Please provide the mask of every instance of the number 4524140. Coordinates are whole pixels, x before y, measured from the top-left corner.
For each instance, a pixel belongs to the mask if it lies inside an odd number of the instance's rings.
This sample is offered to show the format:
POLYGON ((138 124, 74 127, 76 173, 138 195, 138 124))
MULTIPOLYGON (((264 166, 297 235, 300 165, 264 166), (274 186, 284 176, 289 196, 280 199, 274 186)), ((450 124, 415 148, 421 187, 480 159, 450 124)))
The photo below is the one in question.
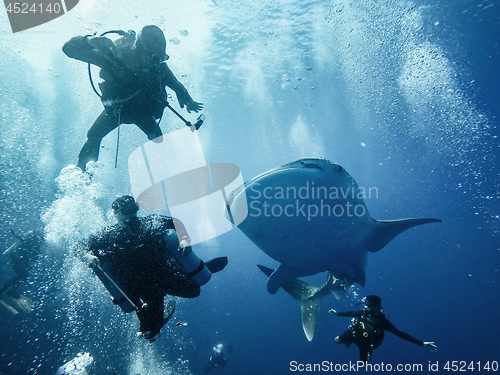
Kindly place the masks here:
POLYGON ((473 371, 488 371, 497 372, 499 368, 498 361, 477 362, 455 361, 447 361, 444 366, 443 369, 447 371, 451 371, 455 372, 456 371, 460 372, 473 371))
POLYGON ((38 13, 60 13, 63 11, 59 2, 57 2, 46 4, 38 3, 31 4, 19 2, 10 2, 6 4, 6 11, 9 13, 21 14, 38 13))

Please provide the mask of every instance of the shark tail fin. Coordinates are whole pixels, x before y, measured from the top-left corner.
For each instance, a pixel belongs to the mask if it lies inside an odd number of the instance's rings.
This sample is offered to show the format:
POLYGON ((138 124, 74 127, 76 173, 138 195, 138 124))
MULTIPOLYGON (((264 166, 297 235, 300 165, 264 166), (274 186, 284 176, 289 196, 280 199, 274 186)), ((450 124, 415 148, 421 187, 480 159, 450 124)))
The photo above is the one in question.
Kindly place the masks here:
MULTIPOLYGON (((313 296, 313 297, 298 301, 301 309, 302 321, 302 327, 308 341, 312 341, 314 336, 320 310, 322 300, 322 296, 313 296)), ((304 283, 303 282, 296 280, 300 283, 304 283)))
MULTIPOLYGON (((310 341, 313 339, 319 315, 322 299, 323 297, 331 292, 337 299, 341 298, 345 291, 345 284, 341 284, 341 280, 335 278, 330 271, 326 283, 320 287, 316 287, 297 279, 290 280, 282 284, 281 287, 283 289, 298 302, 301 309, 302 319, 302 326, 307 339, 310 341)), ((269 277, 273 274, 274 270, 258 264, 260 270, 269 277)))
POLYGON ((380 250, 384 247, 398 235, 407 230, 415 226, 436 222, 443 222, 439 219, 429 218, 408 218, 410 219, 405 219, 385 221, 381 221, 375 220, 375 227, 371 235, 366 240, 366 247, 369 252, 376 252, 380 250))

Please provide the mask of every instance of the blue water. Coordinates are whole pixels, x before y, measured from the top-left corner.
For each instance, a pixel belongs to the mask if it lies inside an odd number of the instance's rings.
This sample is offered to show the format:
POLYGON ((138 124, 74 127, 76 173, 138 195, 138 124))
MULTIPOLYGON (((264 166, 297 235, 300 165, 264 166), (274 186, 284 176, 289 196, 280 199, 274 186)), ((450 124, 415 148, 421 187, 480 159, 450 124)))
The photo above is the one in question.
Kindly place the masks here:
MULTIPOLYGON (((289 374, 290 362, 343 364, 358 360, 357 349, 335 345, 333 338, 344 331, 350 320, 329 315, 327 309, 353 310, 362 295, 379 294, 393 324, 423 341, 435 341, 440 350, 435 354, 389 334, 373 356, 373 364, 422 364, 426 374, 428 364, 438 361, 441 374, 447 361, 485 362, 500 361, 500 329, 498 323, 500 208, 499 184, 500 52, 500 4, 497 0, 401 1, 357 1, 229 0, 103 1, 82 0, 70 13, 39 27, 12 35, 5 13, 0 19, 2 38, 0 45, 0 147, 1 195, 0 249, 6 249, 12 241, 11 228, 19 232, 46 227, 48 248, 21 290, 33 300, 34 311, 14 316, 2 312, 0 335, 0 374, 55 374, 57 368, 80 352, 89 352, 95 358, 88 374, 202 374, 213 346, 219 342, 234 345, 233 355, 221 374, 289 374), (325 296, 314 341, 308 343, 301 329, 299 305, 281 290, 275 296, 266 292, 266 279, 255 264, 277 265, 236 229, 194 249, 205 259, 227 254, 230 265, 203 287, 199 299, 179 300, 174 321, 187 321, 187 326, 166 325, 158 341, 149 345, 135 335, 138 323, 134 315, 122 315, 88 268, 70 251, 72 245, 111 220, 109 206, 118 194, 130 193, 127 156, 147 139, 133 126, 122 126, 118 164, 114 169, 116 131, 104 139, 99 167, 91 183, 61 173, 62 168, 75 162, 86 132, 103 107, 89 85, 85 64, 66 58, 60 47, 73 36, 115 29, 138 29, 147 24, 156 24, 166 32, 170 67, 195 99, 204 103, 207 120, 198 133, 207 161, 238 164, 245 179, 301 157, 320 156, 344 166, 360 186, 377 186, 380 195, 365 202, 373 218, 438 217, 443 223, 414 228, 398 237, 380 252, 368 256, 366 287, 354 286, 341 301, 325 296)), ((161 125, 164 132, 182 128, 182 122, 166 111, 161 125)), ((13 272, 3 260, 0 284, 13 272)), ((320 275, 310 281, 320 286, 326 275, 320 275)))

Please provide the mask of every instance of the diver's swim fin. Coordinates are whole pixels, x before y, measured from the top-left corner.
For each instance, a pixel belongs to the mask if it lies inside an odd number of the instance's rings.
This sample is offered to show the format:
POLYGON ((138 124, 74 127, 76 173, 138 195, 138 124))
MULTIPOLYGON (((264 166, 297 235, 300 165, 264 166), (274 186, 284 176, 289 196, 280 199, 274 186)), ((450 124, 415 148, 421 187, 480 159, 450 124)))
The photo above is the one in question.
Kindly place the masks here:
POLYGON ((163 327, 170 319, 174 313, 175 312, 176 302, 173 300, 168 300, 164 307, 164 315, 163 321, 160 327, 155 330, 151 331, 142 332, 143 335, 145 339, 152 343, 156 341, 156 337, 160 332, 160 331, 163 327))
POLYGON ((0 306, 4 308, 10 313, 13 315, 16 315, 20 313, 14 308, 5 302, 4 300, 0 299, 0 306))
POLYGON ((25 296, 21 295, 17 298, 13 298, 20 312, 27 312, 31 310, 32 308, 32 300, 25 296))
POLYGON ((4 307, 10 314, 16 315, 20 313, 24 313, 30 311, 32 308, 32 301, 27 296, 20 295, 16 297, 10 296, 5 296, 4 299, 0 299, 0 306, 4 307))
POLYGON ((215 273, 219 272, 224 269, 227 264, 228 264, 228 260, 227 257, 220 257, 209 260, 205 264, 205 265, 209 270, 212 274, 215 273))
POLYGON ((165 325, 170 319, 174 313, 175 312, 176 304, 175 300, 168 300, 165 305, 164 310, 164 318, 163 325, 165 325))

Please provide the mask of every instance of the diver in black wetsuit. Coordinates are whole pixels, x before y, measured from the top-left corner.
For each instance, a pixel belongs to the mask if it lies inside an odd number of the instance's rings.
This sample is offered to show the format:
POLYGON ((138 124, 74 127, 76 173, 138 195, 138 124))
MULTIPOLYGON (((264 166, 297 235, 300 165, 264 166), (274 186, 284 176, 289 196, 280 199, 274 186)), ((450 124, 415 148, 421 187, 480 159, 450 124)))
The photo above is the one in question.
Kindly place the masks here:
POLYGON ((0 289, 0 296, 5 293, 4 297, 0 299, 0 304, 10 312, 15 315, 21 312, 26 312, 32 309, 32 302, 30 298, 20 293, 18 289, 23 282, 28 278, 34 266, 38 261, 45 243, 43 231, 39 230, 25 232, 22 236, 18 236, 12 232, 16 240, 8 249, 3 252, 3 255, 9 259, 9 262, 16 275, 8 280, 0 289))
POLYGON ((403 339, 426 348, 433 353, 437 351, 437 346, 432 342, 424 342, 417 339, 408 334, 397 329, 387 318, 381 306, 381 298, 374 295, 363 298, 365 304, 360 311, 337 312, 333 309, 329 310, 330 313, 339 316, 353 317, 352 322, 348 329, 342 335, 335 337, 335 341, 339 344, 343 344, 348 347, 353 343, 358 346, 360 354, 360 361, 369 361, 371 358, 372 351, 380 346, 384 338, 384 331, 390 332, 403 339))
POLYGON ((29 275, 29 273, 37 258, 40 255, 42 246, 44 243, 43 233, 39 230, 29 231, 21 236, 15 235, 16 241, 2 254, 9 259, 11 265, 16 275, 5 283, 0 289, 0 295, 6 291, 10 295, 14 298, 18 298, 20 296, 16 289, 29 275))
POLYGON ((216 368, 224 368, 227 363, 232 353, 232 345, 228 346, 227 353, 228 354, 224 354, 224 350, 223 344, 219 344, 212 348, 212 354, 209 360, 209 364, 204 370, 205 373, 209 373, 216 368))
MULTIPOLYGON (((200 287, 193 279, 196 273, 187 274, 170 253, 176 249, 168 249, 168 243, 165 234, 169 230, 177 230, 178 246, 185 250, 190 249, 189 237, 182 223, 174 218, 158 215, 152 215, 145 217, 137 217, 138 208, 133 197, 129 196, 118 197, 111 206, 119 223, 103 229, 99 234, 90 237, 83 246, 88 253, 84 254, 84 259, 91 267, 97 264, 102 263, 119 286, 135 305, 139 307, 137 313, 140 323, 140 330, 146 339, 153 341, 170 316, 164 317, 164 296, 168 294, 185 298, 193 298, 200 295, 200 287)), ((222 270, 227 263, 227 258, 223 257, 214 259, 205 264, 212 273, 222 270)))
POLYGON ((136 36, 134 31, 124 32, 120 30, 108 32, 119 34, 123 36, 114 42, 105 36, 94 36, 90 35, 74 37, 64 45, 63 51, 68 57, 96 65, 101 68, 100 77, 105 81, 99 84, 102 93, 101 99, 104 106, 104 110, 94 123, 88 132, 87 139, 78 156, 78 166, 84 171, 88 161, 97 161, 101 141, 110 132, 121 124, 126 123, 136 124, 147 136, 151 140, 155 142, 162 142, 162 132, 159 125, 164 110, 168 103, 165 87, 171 88, 175 93, 181 108, 186 107, 187 113, 201 111, 204 105, 193 100, 186 89, 177 79, 165 62, 169 57, 166 53, 166 39, 161 29, 153 25, 147 25, 136 36))

